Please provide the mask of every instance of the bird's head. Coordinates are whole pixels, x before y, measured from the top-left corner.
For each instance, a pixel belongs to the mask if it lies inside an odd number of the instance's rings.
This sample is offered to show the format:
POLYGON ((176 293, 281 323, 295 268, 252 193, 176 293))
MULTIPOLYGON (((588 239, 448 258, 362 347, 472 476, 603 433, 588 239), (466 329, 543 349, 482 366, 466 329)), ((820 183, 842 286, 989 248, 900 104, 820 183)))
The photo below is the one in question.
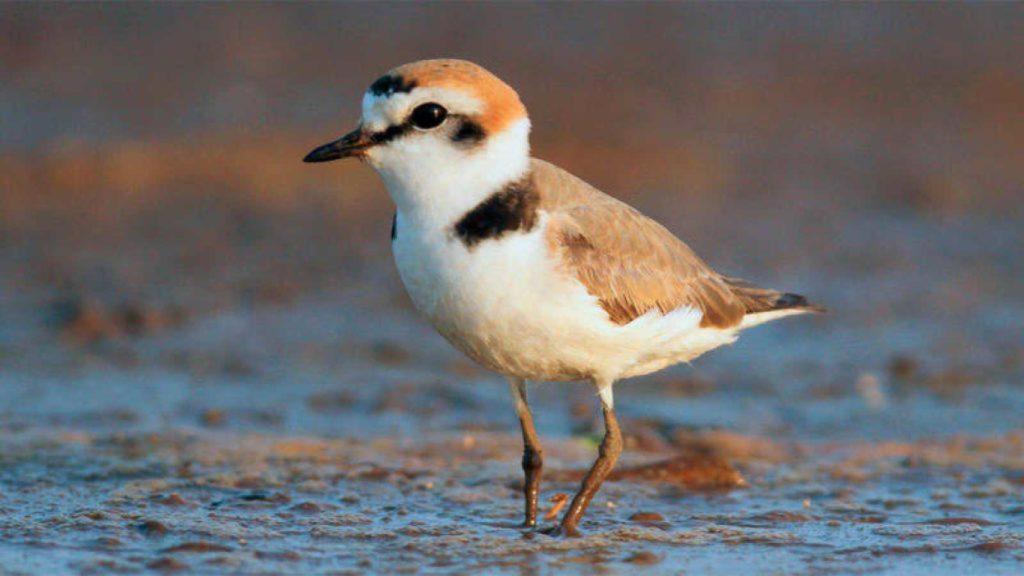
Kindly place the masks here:
POLYGON ((336 140, 316 148, 304 158, 304 162, 323 162, 352 157, 367 161, 382 175, 395 196, 395 188, 417 188, 424 192, 434 187, 492 183, 499 185, 525 172, 529 159, 529 121, 526 110, 515 90, 484 68, 467 61, 448 59, 418 61, 395 68, 373 82, 362 98, 362 116, 356 129, 336 140))

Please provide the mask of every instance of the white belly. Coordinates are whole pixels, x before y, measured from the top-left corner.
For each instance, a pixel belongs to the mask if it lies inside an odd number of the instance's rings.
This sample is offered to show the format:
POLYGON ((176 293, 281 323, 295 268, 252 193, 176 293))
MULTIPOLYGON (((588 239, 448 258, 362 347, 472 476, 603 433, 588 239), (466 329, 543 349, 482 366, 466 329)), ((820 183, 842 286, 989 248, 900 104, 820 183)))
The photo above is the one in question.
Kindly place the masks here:
POLYGON ((564 324, 574 320, 569 311, 580 307, 570 302, 572 287, 554 273, 554 268, 547 256, 540 225, 529 234, 513 233, 498 239, 483 241, 469 248, 445 231, 422 232, 400 218, 393 250, 398 271, 415 306, 452 344, 475 360, 496 371, 531 379, 574 379, 589 376, 581 371, 587 363, 585 358, 578 358, 580 351, 571 339, 583 329, 578 319, 570 327, 564 324))
POLYGON ((701 316, 688 308, 663 316, 652 312, 623 327, 613 324, 598 303, 574 277, 559 270, 546 245, 543 232, 546 219, 544 215, 530 234, 514 233, 481 242, 469 248, 445 230, 423 231, 400 215, 393 250, 397 268, 414 305, 448 341, 475 360, 498 372, 535 380, 568 380, 597 377, 615 378, 643 374, 692 357, 731 340, 733 334, 696 328, 701 316))

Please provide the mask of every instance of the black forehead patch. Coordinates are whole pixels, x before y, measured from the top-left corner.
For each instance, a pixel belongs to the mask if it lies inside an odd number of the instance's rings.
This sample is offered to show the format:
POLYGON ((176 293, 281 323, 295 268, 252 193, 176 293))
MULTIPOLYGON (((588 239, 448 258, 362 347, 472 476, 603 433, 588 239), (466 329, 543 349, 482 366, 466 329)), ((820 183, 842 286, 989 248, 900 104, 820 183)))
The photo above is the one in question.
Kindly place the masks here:
POLYGON ((388 74, 379 78, 370 86, 369 91, 376 96, 389 96, 395 93, 407 93, 414 89, 417 85, 416 80, 406 80, 403 76, 394 74, 388 74))

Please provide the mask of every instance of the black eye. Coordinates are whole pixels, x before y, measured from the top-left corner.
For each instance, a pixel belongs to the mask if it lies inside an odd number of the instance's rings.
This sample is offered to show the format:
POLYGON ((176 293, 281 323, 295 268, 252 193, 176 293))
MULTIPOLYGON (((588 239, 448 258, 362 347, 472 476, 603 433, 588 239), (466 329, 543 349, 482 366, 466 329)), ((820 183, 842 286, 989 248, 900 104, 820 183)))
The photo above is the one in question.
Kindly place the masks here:
POLYGON ((409 120, 415 127, 423 129, 430 129, 439 126, 446 118, 448 113, 445 108, 435 103, 426 103, 415 108, 410 116, 409 120))

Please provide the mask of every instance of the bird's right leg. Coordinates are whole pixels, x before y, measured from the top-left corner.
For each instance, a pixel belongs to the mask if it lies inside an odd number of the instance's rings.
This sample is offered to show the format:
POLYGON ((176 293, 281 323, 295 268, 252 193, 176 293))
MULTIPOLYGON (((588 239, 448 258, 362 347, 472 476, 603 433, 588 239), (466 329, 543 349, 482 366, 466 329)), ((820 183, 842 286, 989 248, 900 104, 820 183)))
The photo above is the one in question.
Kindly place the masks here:
POLYGON ((542 451, 535 429, 532 415, 527 401, 526 384, 522 378, 510 378, 509 382, 522 430, 524 449, 522 464, 524 473, 525 527, 534 527, 536 523, 540 481, 543 466, 542 451))

